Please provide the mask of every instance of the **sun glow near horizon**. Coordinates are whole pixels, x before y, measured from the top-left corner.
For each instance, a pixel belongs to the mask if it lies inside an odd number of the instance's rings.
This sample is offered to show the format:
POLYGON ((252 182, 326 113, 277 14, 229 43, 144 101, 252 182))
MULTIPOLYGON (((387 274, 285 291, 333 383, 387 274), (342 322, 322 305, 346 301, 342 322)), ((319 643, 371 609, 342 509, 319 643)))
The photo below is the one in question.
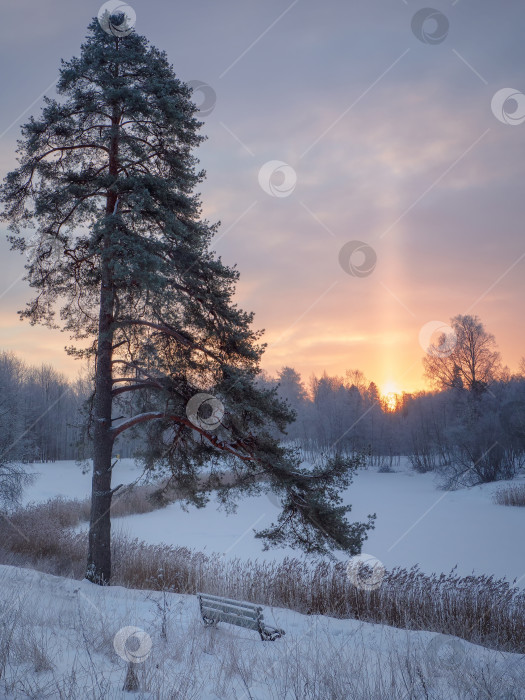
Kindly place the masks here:
POLYGON ((386 407, 390 411, 395 411, 398 403, 399 396, 403 393, 399 386, 395 381, 390 380, 381 385, 380 390, 380 396, 386 407))

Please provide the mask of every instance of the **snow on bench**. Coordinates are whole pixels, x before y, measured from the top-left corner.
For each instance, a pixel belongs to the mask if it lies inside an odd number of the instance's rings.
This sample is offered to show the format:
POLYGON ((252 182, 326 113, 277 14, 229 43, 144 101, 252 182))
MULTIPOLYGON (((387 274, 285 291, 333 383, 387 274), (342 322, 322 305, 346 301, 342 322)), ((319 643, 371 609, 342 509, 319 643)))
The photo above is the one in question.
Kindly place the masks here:
POLYGON ((202 619, 206 626, 217 626, 218 622, 226 622, 241 627, 251 629, 259 633, 263 641, 272 641, 286 634, 284 630, 264 625, 262 607, 253 604, 201 593, 197 593, 202 619))

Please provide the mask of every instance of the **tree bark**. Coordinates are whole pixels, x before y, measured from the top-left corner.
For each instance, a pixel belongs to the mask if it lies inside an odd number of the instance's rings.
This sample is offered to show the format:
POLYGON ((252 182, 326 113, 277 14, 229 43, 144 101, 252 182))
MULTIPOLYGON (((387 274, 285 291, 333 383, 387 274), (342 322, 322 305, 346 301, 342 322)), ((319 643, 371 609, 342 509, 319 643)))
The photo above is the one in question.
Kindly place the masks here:
MULTIPOLYGON (((110 509, 112 496, 111 483, 111 461, 113 445, 113 438, 111 433, 112 389, 112 320, 114 301, 114 292, 108 284, 109 270, 103 271, 103 280, 101 286, 96 383, 96 390, 94 406, 94 415, 95 419, 92 487, 88 558, 86 578, 99 585, 107 585, 111 577, 111 530, 110 509)), ((103 267, 108 268, 107 264, 103 267)))
MULTIPOLYGON (((111 523, 110 510, 113 492, 111 487, 112 471, 112 454, 114 439, 111 429, 112 421, 112 391, 113 385, 112 362, 114 327, 115 293, 111 263, 111 227, 106 225, 101 258, 101 283, 94 409, 94 444, 91 506, 86 579, 101 585, 108 585, 111 578, 111 523)), ((118 150, 120 117, 117 106, 113 106, 112 123, 113 130, 109 155, 109 173, 116 178, 118 173, 118 150)), ((117 192, 110 189, 107 194, 106 207, 106 218, 114 214, 118 203, 117 192)))

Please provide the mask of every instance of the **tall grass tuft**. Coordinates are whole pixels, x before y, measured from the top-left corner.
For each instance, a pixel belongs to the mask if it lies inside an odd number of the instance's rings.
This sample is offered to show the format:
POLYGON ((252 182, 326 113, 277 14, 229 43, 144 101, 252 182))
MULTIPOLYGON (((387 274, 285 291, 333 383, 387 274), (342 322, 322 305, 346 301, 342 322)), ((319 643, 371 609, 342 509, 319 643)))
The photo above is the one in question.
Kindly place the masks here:
POLYGON ((525 484, 512 484, 501 488, 495 492, 493 498, 495 503, 500 505, 515 506, 525 506, 525 484))

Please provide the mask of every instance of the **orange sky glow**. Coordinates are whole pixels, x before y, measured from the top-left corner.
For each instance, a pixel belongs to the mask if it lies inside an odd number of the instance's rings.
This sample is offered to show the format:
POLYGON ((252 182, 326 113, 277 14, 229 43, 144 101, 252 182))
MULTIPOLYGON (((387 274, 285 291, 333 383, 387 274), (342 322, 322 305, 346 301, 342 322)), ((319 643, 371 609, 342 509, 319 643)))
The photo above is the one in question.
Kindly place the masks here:
MULTIPOLYGON (((430 389, 423 375, 421 329, 434 322, 446 324, 457 314, 478 315, 497 343, 504 362, 514 373, 525 350, 523 308, 525 253, 523 238, 525 161, 522 156, 525 125, 508 125, 490 109, 494 95, 505 86, 523 85, 520 3, 509 3, 504 13, 496 3, 453 3, 447 6, 451 33, 440 45, 425 45, 410 29, 411 10, 406 3, 337 3, 337 13, 312 0, 294 3, 276 25, 277 3, 206 3, 206 22, 199 3, 165 4, 161 22, 145 0, 136 0, 137 29, 165 52, 183 81, 205 81, 216 96, 216 105, 202 118, 205 140, 196 153, 208 176, 200 186, 204 218, 222 222, 212 247, 225 263, 241 272, 235 302, 255 315, 254 328, 265 328, 263 368, 272 375, 285 365, 297 369, 306 384, 312 374, 343 375, 357 368, 385 394, 430 389), (287 163, 297 180, 288 197, 270 196, 260 183, 261 169, 273 159, 287 163), (373 249, 377 259, 369 275, 355 277, 344 270, 338 258, 345 245, 358 240, 373 249)), ((11 70, 4 73, 0 153, 0 177, 16 166, 16 143, 22 122, 41 111, 43 90, 52 98, 60 60, 78 54, 93 8, 53 0, 34 9, 31 23, 24 23, 24 3, 14 3, 4 14, 4 38, 0 53, 11 70), (19 41, 22 22, 25 42, 19 41)), ((13 351, 30 364, 49 363, 73 379, 82 367, 62 350, 71 343, 67 335, 19 322, 16 313, 29 297, 21 256, 8 250, 3 225, 0 229, 0 349, 13 351)))

